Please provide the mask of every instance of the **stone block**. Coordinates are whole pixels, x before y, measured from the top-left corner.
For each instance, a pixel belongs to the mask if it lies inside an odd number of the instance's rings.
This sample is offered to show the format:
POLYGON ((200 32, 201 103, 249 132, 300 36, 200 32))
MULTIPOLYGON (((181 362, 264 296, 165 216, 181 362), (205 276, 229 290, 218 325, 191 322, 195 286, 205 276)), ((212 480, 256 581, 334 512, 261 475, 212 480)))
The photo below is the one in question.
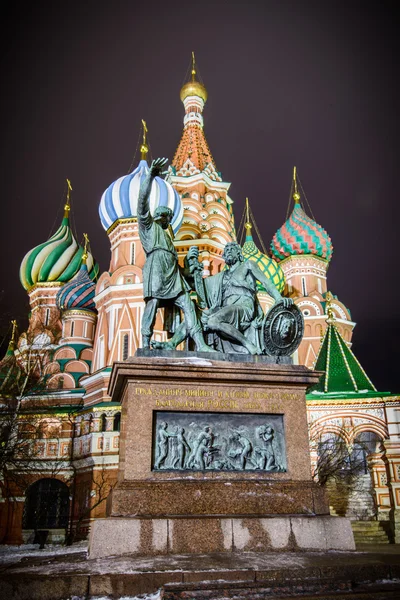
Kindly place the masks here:
POLYGON ((70 575, 60 574, 53 576, 49 576, 37 575, 30 573, 26 575, 20 573, 16 574, 8 574, 6 580, 0 579, 0 598, 7 600, 53 600, 57 598, 86 597, 88 586, 89 576, 85 575, 78 575, 75 573, 70 575))
POLYGON ((332 517, 329 516, 325 517, 320 517, 324 522, 326 541, 326 550, 355 550, 355 542, 350 520, 346 518, 338 517, 332 517))
POLYGON ((261 525, 266 532, 268 536, 271 548, 274 550, 279 550, 288 549, 290 544, 290 535, 291 533, 290 518, 278 518, 260 519, 261 525))
POLYGON ((201 554, 203 553, 232 551, 232 528, 231 519, 209 518, 203 519, 168 519, 169 539, 169 551, 173 554, 179 554, 192 553, 201 554))
POLYGON ((164 519, 142 519, 128 518, 130 519, 109 517, 105 519, 98 519, 92 524, 89 541, 89 559, 98 558, 113 555, 121 555, 125 554, 147 556, 167 554, 168 545, 168 532, 167 521, 164 519))
POLYGON ((326 550, 326 537, 325 526, 323 518, 303 517, 291 517, 291 523, 292 531, 294 538, 294 543, 297 548, 303 550, 326 550))
POLYGON ((90 597, 108 597, 112 598, 133 597, 144 594, 154 594, 162 587, 167 584, 171 584, 176 585, 182 583, 183 577, 181 572, 175 572, 168 571, 164 572, 146 572, 130 574, 107 574, 101 575, 97 574, 91 575, 89 593, 90 597))

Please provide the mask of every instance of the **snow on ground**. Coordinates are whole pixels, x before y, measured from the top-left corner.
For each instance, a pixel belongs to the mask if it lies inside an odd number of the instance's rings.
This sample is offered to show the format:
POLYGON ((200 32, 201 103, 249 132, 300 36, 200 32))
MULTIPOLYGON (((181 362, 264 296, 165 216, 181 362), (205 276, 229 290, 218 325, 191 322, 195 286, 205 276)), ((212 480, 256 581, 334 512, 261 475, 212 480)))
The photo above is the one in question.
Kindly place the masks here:
MULTIPOLYGON (((118 600, 162 600, 163 596, 163 594, 161 590, 160 590, 154 594, 147 594, 131 597, 133 596, 125 596, 119 598, 121 599, 118 600)), ((91 598, 91 600, 113 600, 108 596, 106 597, 103 596, 101 597, 96 596, 91 598)), ((70 600, 83 600, 85 599, 74 598, 74 597, 70 600)))
POLYGON ((58 545, 46 545, 44 549, 39 549, 39 544, 25 544, 17 546, 13 545, 0 545, 0 565, 6 565, 12 563, 16 563, 23 559, 35 557, 41 557, 45 558, 55 556, 71 555, 82 552, 87 553, 88 543, 87 541, 81 541, 70 546, 58 545))

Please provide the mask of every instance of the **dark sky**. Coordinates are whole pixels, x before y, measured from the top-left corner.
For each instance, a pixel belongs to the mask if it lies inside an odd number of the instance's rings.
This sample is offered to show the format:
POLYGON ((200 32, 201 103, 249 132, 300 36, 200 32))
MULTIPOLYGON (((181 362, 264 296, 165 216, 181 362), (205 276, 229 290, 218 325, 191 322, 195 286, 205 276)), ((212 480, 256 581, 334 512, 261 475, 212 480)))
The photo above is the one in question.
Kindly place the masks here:
POLYGON ((182 131, 183 107, 178 97, 194 49, 201 76, 210 95, 204 112, 206 137, 224 180, 232 182, 231 191, 238 226, 247 195, 266 245, 285 219, 293 169, 295 164, 314 216, 331 236, 335 250, 328 273, 328 288, 348 306, 356 323, 352 348, 379 390, 400 390, 397 374, 400 331, 398 248, 399 244, 399 195, 398 21, 394 18, 396 3, 381 2, 273 0, 237 2, 102 2, 90 0, 65 3, 43 0, 36 2, 6 2, 1 25, 2 93, 1 97, 2 139, 1 298, 2 334, 6 328, 4 320, 15 316, 22 321, 28 310, 27 296, 19 282, 18 268, 25 253, 52 234, 61 221, 66 176, 72 180, 74 222, 80 237, 87 230, 102 271, 109 266, 109 242, 97 215, 101 194, 113 180, 129 171, 137 147, 141 118, 147 119, 152 155, 172 158, 182 131))

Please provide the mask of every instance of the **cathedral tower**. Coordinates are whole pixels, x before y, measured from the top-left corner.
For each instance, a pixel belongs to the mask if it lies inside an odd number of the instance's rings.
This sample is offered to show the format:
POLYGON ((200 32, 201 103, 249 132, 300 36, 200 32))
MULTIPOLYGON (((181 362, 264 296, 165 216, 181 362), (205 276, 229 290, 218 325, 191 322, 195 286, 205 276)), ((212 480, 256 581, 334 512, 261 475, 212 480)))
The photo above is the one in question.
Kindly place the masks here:
POLYGON ((194 52, 192 55, 191 80, 184 84, 179 94, 185 108, 184 125, 182 135, 169 170, 168 180, 181 196, 184 210, 182 224, 176 236, 175 245, 179 255, 184 257, 191 245, 198 245, 205 275, 215 274, 222 268, 223 262, 221 257, 225 244, 236 239, 232 206, 233 202, 228 194, 230 184, 223 181, 210 150, 204 132, 203 111, 207 98, 207 91, 204 85, 198 81, 194 52))
MULTIPOLYGON (((299 192, 296 167, 294 167, 292 187, 294 206, 289 218, 275 234, 271 243, 271 253, 281 266, 285 276, 286 286, 285 291, 287 296, 292 297, 297 305, 302 311, 305 322, 305 333, 295 358, 298 363, 311 367, 314 365, 326 326, 325 311, 327 288, 326 275, 333 252, 332 242, 327 232, 313 219, 306 214, 301 203, 301 196, 299 192)), ((337 326, 346 343, 350 344, 353 329, 355 325, 351 320, 350 312, 336 297, 331 305, 337 319, 337 326)))

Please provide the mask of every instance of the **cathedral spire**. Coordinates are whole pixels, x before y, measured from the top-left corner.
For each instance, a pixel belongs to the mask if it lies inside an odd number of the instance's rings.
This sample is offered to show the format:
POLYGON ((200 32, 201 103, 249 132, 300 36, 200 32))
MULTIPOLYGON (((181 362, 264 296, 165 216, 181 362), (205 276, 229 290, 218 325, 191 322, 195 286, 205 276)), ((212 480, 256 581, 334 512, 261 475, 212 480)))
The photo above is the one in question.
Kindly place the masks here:
POLYGON ((198 72, 194 52, 192 52, 192 60, 190 80, 183 85, 180 92, 180 98, 184 105, 185 111, 183 133, 171 165, 175 174, 182 176, 189 176, 204 172, 212 179, 216 181, 221 181, 221 176, 217 171, 216 166, 204 134, 203 125, 203 109, 208 97, 206 88, 198 79, 198 72))
POLYGON ((64 216, 63 214, 64 219, 69 219, 70 205, 70 194, 72 190, 72 188, 70 180, 68 178, 66 179, 67 185, 67 195, 66 202, 64 206, 64 216))
POLYGON ((298 193, 297 178, 297 171, 296 166, 294 166, 293 171, 293 189, 294 187, 293 199, 296 205, 300 203, 300 199, 301 197, 299 191, 298 193))
POLYGON ((252 225, 250 221, 250 219, 249 202, 248 197, 246 197, 245 211, 246 215, 245 217, 246 241, 249 241, 253 239, 252 236, 251 229, 252 231, 252 225))
POLYGON ((6 356, 10 356, 14 354, 14 351, 16 347, 17 335, 17 324, 16 320, 12 320, 11 323, 12 326, 12 330, 11 335, 6 354, 6 356))
POLYGON ((309 390, 313 393, 333 394, 350 393, 363 393, 376 392, 376 389, 352 351, 345 342, 336 325, 336 318, 334 314, 332 303, 334 299, 333 295, 328 291, 325 297, 326 303, 325 308, 327 327, 315 364, 315 370, 324 372, 323 373, 318 383, 309 390))

